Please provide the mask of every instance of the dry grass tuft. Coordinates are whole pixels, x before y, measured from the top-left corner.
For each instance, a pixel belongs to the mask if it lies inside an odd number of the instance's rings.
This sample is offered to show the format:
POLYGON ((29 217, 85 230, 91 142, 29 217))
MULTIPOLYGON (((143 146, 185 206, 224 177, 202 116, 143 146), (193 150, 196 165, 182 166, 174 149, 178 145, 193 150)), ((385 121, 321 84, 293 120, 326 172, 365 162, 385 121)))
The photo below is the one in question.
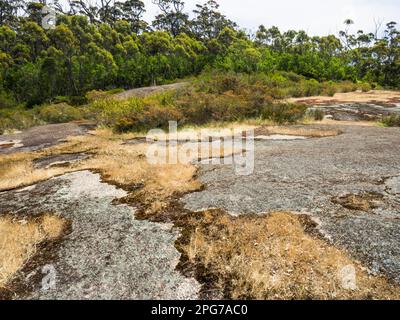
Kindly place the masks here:
POLYGON ((358 195, 354 194, 350 194, 342 197, 334 198, 332 202, 339 204, 348 209, 353 210, 370 211, 368 210, 374 209, 378 207, 383 198, 382 194, 372 193, 366 193, 358 195))
POLYGON ((29 259, 33 257, 37 251, 37 246, 42 242, 48 240, 55 240, 61 237, 66 227, 66 220, 54 215, 46 214, 39 218, 32 220, 18 220, 14 219, 10 216, 0 217, 0 289, 6 288, 7 284, 11 281, 17 272, 22 269, 29 259))
POLYGON ((199 277, 213 282, 212 289, 224 293, 224 298, 245 299, 399 299, 400 291, 398 287, 394 287, 382 278, 369 276, 357 261, 352 260, 348 255, 319 239, 313 237, 305 232, 306 226, 301 222, 306 217, 280 212, 274 213, 264 216, 244 216, 235 218, 219 211, 208 211, 201 215, 197 214, 188 219, 191 231, 181 243, 180 248, 187 257, 190 264, 202 271, 199 277), (356 274, 356 287, 340 274, 344 271, 354 269, 356 274))

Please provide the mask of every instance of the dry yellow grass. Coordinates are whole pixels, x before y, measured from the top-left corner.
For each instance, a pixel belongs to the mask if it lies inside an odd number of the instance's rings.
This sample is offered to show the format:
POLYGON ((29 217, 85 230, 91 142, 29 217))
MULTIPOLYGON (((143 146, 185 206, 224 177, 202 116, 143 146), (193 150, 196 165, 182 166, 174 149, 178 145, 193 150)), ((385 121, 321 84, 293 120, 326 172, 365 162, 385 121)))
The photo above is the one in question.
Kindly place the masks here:
POLYGON ((36 254, 38 244, 46 240, 55 240, 60 237, 65 229, 66 221, 54 215, 46 214, 39 218, 34 220, 18 220, 10 216, 0 217, 0 289, 5 288, 17 272, 22 269, 28 260, 36 254))
POLYGON ((334 198, 333 202, 340 204, 344 207, 353 210, 369 211, 370 210, 378 207, 378 204, 382 201, 383 197, 381 194, 373 193, 366 193, 362 194, 350 194, 345 196, 334 198))
MULTIPOLYGON (((104 180, 125 187, 129 189, 134 186, 141 185, 141 190, 135 195, 136 199, 140 198, 144 203, 151 204, 151 210, 164 208, 168 203, 168 198, 177 193, 183 193, 198 190, 202 185, 194 178, 197 168, 191 164, 191 160, 198 160, 198 154, 192 154, 186 162, 174 164, 150 164, 146 157, 147 145, 143 144, 135 145, 123 144, 124 140, 130 138, 132 135, 115 135, 108 129, 94 131, 91 136, 71 137, 68 142, 39 152, 13 154, 0 157, 0 191, 30 185, 68 172, 88 169, 102 172, 104 180), (68 167, 44 169, 34 169, 32 162, 35 158, 65 153, 78 153, 87 152, 92 154, 91 158, 74 164, 68 167)), ((206 158, 212 154, 222 157, 237 153, 237 149, 219 147, 214 150, 201 147, 200 152, 200 158, 206 158)), ((162 150, 163 146, 158 148, 162 150)))
POLYGON ((301 220, 301 216, 282 212, 273 213, 265 216, 246 216, 235 218, 218 211, 208 211, 187 221, 192 227, 192 232, 181 248, 193 265, 203 265, 211 279, 219 279, 213 283, 220 292, 229 292, 228 298, 238 299, 242 298, 263 299, 400 299, 400 288, 393 286, 384 279, 368 275, 359 263, 350 258, 347 254, 321 240, 314 237, 305 232, 305 227, 301 220), (355 273, 355 283, 351 281, 353 269, 355 273))
MULTIPOLYGON (((113 135, 110 130, 103 129, 93 132, 91 136, 71 137, 68 142, 39 152, 11 154, 0 157, 0 191, 33 184, 67 172, 89 169, 100 170, 107 179, 122 185, 128 185, 147 182, 146 185, 159 184, 158 188, 168 188, 167 193, 175 192, 181 190, 192 190, 192 187, 183 187, 193 176, 196 170, 191 164, 192 160, 197 160, 197 154, 192 154, 186 162, 171 165, 167 164, 149 164, 145 156, 147 145, 143 144, 135 145, 122 144, 129 135, 113 135), (72 165, 68 167, 43 169, 34 169, 32 162, 36 158, 65 153, 78 153, 87 152, 94 154, 91 158, 72 165)), ((212 154, 222 157, 241 151, 231 148, 216 147, 215 149, 200 147, 199 153, 203 159, 212 154)), ((164 147, 159 147, 160 151, 164 147)))
MULTIPOLYGON (((263 299, 281 299, 374 298, 399 298, 399 288, 393 288, 385 279, 368 276, 360 264, 341 251, 306 233, 299 217, 284 213, 277 213, 262 217, 257 216, 233 218, 226 214, 209 211, 199 214, 200 218, 184 217, 182 226, 187 237, 187 242, 181 245, 181 250, 186 253, 193 265, 203 263, 208 271, 218 276, 219 282, 215 285, 222 290, 228 288, 232 298, 249 297, 263 299), (346 266, 355 266, 357 275, 357 290, 346 290, 342 288, 342 280, 337 274, 346 266)), ((38 152, 15 154, 0 157, 0 190, 10 189, 24 185, 30 185, 57 175, 72 171, 90 169, 100 171, 106 181, 118 184, 131 191, 126 201, 140 201, 144 206, 142 218, 151 217, 165 209, 171 210, 171 199, 174 195, 197 190, 202 186, 196 179, 196 167, 189 163, 169 165, 165 164, 149 164, 145 156, 146 145, 126 145, 122 142, 131 136, 114 135, 108 130, 98 130, 90 136, 70 138, 67 143, 38 152), (68 167, 45 169, 35 169, 31 163, 35 158, 64 153, 76 153, 78 152, 90 152, 92 157, 68 167)), ((51 216, 38 222, 33 221, 23 224, 4 217, 0 222, 0 281, 0 287, 9 281, 13 276, 35 252, 37 244, 47 238, 56 238, 63 223, 51 216)), ((300 135, 298 131, 289 133, 289 129, 274 127, 275 133, 300 135)), ((300 133, 325 136, 326 132, 320 133, 313 131, 300 133)), ((222 155, 226 156, 236 150, 223 150, 222 155)))

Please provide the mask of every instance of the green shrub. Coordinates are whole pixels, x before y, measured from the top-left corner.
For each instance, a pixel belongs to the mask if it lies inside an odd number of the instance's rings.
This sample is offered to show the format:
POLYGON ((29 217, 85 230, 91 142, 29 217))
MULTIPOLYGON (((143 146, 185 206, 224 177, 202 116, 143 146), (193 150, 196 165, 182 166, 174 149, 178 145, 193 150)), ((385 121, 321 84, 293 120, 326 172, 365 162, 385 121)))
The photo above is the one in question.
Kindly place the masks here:
POLYGON ((343 93, 353 92, 357 90, 358 88, 357 84, 353 83, 355 82, 347 81, 345 81, 335 85, 339 88, 339 91, 343 93))
POLYGON ((96 100, 88 105, 84 108, 85 118, 92 119, 103 125, 108 125, 112 126, 118 118, 123 116, 129 113, 133 110, 133 104, 131 100, 119 101, 113 99, 107 98, 109 99, 102 99, 96 100))
POLYGON ((304 87, 304 95, 307 97, 313 96, 317 96, 321 94, 323 90, 323 89, 320 83, 317 81, 313 79, 305 82, 304 87))
POLYGON ((390 127, 400 127, 400 115, 390 115, 392 116, 384 117, 382 121, 385 126, 390 127))
POLYGON ((52 102, 54 104, 66 103, 69 104, 70 100, 70 98, 66 96, 58 96, 54 98, 52 102))
POLYGON ((34 111, 39 119, 47 123, 62 123, 79 120, 83 120, 83 114, 81 110, 76 107, 71 106, 65 103, 61 103, 59 104, 55 104, 36 107, 34 111))
POLYGON ((166 107, 153 107, 151 108, 146 108, 141 112, 133 111, 129 114, 118 119, 115 125, 115 129, 117 132, 138 131, 143 131, 158 128, 167 128, 169 124, 169 121, 176 121, 179 123, 183 120, 183 115, 176 108, 172 107, 164 108, 166 107))
POLYGON ((363 83, 359 85, 359 86, 363 93, 364 92, 368 92, 372 90, 372 86, 368 83, 363 83))
POLYGON ((86 104, 90 101, 84 96, 71 96, 69 100, 71 105, 76 106, 81 106, 86 104))
POLYGON ((16 101, 15 100, 12 96, 12 95, 5 93, 7 92, 1 91, 0 92, 0 109, 4 108, 8 108, 12 107, 16 105, 16 101))
POLYGON ((121 93, 125 91, 123 88, 116 88, 106 91, 106 94, 111 95, 121 93))
POLYGON ((280 100, 280 99, 284 99, 289 97, 288 95, 288 91, 287 89, 279 88, 272 88, 269 90, 269 94, 272 98, 280 100))
POLYGON ((93 90, 88 92, 84 95, 89 104, 90 103, 94 102, 98 100, 109 98, 109 96, 107 93, 107 92, 99 90, 93 90))
POLYGON ((292 97, 298 98, 306 96, 305 95, 305 90, 304 86, 300 85, 296 85, 292 87, 291 86, 288 90, 287 88, 287 96, 292 97))
POLYGON ((280 71, 279 74, 289 80, 293 82, 300 82, 305 80, 304 76, 299 75, 293 72, 290 72, 280 71))
POLYGON ((205 88, 201 90, 205 92, 221 94, 225 92, 231 91, 235 92, 236 91, 240 88, 241 84, 241 76, 228 73, 230 74, 223 74, 217 75, 207 84, 205 88))
POLYGON ((6 130, 12 129, 13 127, 13 123, 11 119, 10 118, 0 117, 0 135, 4 134, 6 130))
POLYGON ((322 94, 323 95, 327 96, 332 97, 336 94, 337 90, 337 87, 334 85, 328 85, 327 87, 323 89, 322 94))
POLYGON ((26 110, 23 106, 18 106, 14 108, 4 109, 0 109, 0 133, 3 134, 7 130, 13 130, 15 129, 20 130, 28 128, 37 125, 44 124, 44 122, 37 118, 32 110, 26 110))
POLYGON ((321 121, 323 120, 325 116, 325 112, 320 108, 312 108, 307 110, 306 115, 307 117, 317 121, 321 121))
POLYGON ((300 104, 273 104, 265 107, 262 113, 263 120, 264 119, 270 120, 280 124, 287 123, 294 123, 304 118, 307 110, 307 106, 300 104))

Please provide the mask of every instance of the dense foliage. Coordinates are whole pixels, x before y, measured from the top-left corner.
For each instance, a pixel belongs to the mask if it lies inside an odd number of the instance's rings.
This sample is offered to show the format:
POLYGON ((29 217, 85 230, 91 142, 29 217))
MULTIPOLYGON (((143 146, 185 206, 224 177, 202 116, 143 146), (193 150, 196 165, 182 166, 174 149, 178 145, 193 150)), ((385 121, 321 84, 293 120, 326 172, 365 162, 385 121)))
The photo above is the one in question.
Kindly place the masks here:
POLYGON ((260 73, 271 74, 279 70, 295 73, 317 81, 340 80, 361 81, 394 87, 400 87, 400 34, 394 22, 389 23, 384 33, 366 34, 361 31, 354 35, 347 30, 352 21, 346 21, 347 27, 339 36, 310 37, 303 31, 289 31, 282 33, 276 26, 268 29, 261 25, 255 36, 249 36, 234 23, 220 13, 216 2, 212 0, 198 6, 190 20, 182 0, 153 0, 159 7, 161 12, 150 26, 141 19, 146 7, 141 0, 116 1, 104 0, 95 5, 93 1, 69 0, 69 6, 63 6, 57 1, 52 1, 57 11, 56 27, 47 29, 42 27, 43 21, 47 21, 49 10, 43 10, 46 0, 34 2, 15 0, 0 0, 0 109, 24 103, 29 107, 46 102, 52 102, 65 96, 71 97, 76 104, 83 103, 81 98, 88 90, 97 89, 128 88, 163 83, 179 78, 198 74, 205 69, 218 69, 243 73, 260 73))
POLYGON ((76 120, 91 120, 102 126, 110 127, 120 132, 131 131, 144 131, 154 128, 162 128, 168 126, 168 121, 177 120, 180 127, 184 126, 201 125, 213 123, 234 122, 252 119, 257 122, 261 121, 280 124, 285 123, 294 123, 307 118, 320 120, 324 117, 324 113, 308 110, 305 105, 282 103, 279 99, 292 97, 318 95, 332 95, 337 92, 348 92, 363 88, 366 84, 358 84, 348 81, 338 83, 328 82, 321 82, 291 73, 281 71, 270 74, 261 73, 241 74, 223 71, 225 72, 207 72, 192 78, 190 82, 178 89, 155 94, 140 98, 134 97, 123 100, 116 100, 113 94, 119 90, 101 91, 94 90, 87 93, 82 99, 86 101, 84 105, 74 105, 75 98, 58 97, 53 103, 27 108, 22 106, 11 108, 0 108, 0 133, 10 129, 23 129, 31 126, 48 123, 61 123, 76 120))

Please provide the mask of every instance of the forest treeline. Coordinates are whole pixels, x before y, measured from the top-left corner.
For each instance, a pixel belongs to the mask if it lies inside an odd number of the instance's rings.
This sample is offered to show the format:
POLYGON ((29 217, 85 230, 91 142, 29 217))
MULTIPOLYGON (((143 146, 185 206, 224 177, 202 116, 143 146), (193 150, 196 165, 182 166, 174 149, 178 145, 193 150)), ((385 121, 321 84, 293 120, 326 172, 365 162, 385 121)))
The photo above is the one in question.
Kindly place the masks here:
POLYGON ((218 3, 213 0, 198 5, 192 14, 187 13, 183 0, 152 0, 158 5, 160 13, 150 25, 142 18, 146 8, 141 0, 114 1, 108 0, 97 1, 97 6, 93 1, 71 0, 62 2, 41 0, 35 2, 16 0, 0 0, 0 107, 8 107, 25 102, 28 107, 51 101, 61 96, 78 97, 93 89, 109 90, 115 88, 128 88, 165 83, 172 80, 198 74, 207 69, 215 69, 240 73, 262 73, 271 74, 277 71, 292 72, 310 79, 321 81, 361 81, 387 87, 400 87, 400 33, 395 22, 390 22, 377 29, 375 33, 351 32, 353 21, 347 19, 340 34, 321 37, 310 36, 304 31, 281 31, 276 27, 260 26, 255 34, 249 35, 234 22, 220 12, 218 3), (50 23, 48 7, 56 9, 56 25, 52 28, 43 28, 43 22, 50 23))

